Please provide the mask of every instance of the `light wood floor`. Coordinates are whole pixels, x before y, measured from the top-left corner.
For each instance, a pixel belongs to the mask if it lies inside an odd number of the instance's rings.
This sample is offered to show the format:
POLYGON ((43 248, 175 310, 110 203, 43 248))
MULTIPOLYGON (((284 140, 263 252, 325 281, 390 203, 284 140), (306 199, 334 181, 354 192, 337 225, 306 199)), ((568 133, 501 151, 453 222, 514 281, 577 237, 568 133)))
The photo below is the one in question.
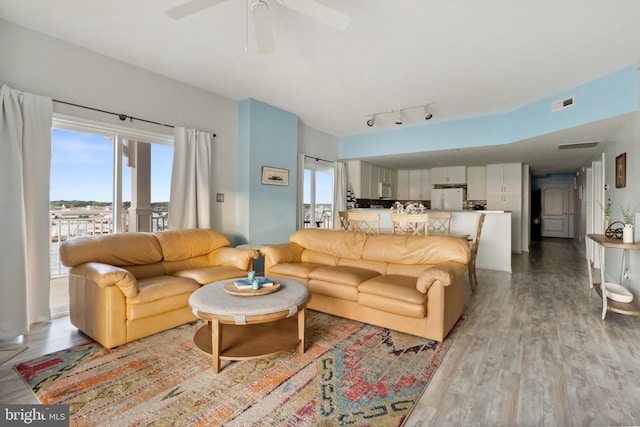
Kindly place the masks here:
POLYGON ((605 322, 601 320, 601 301, 595 293, 589 300, 586 262, 571 245, 570 241, 562 239, 547 239, 542 242, 533 242, 530 254, 513 255, 512 274, 478 270, 479 283, 475 293, 466 292, 465 323, 406 424, 410 426, 587 426, 640 425, 640 318, 608 312, 605 322))
MULTIPOLYGON (((405 426, 577 426, 640 425, 640 318, 608 313, 605 321, 600 320, 601 304, 598 295, 588 298, 586 263, 567 240, 550 239, 532 244, 531 253, 513 256, 513 274, 483 270, 478 271, 479 284, 476 293, 466 292, 465 322, 405 426)), ((11 367, 15 363, 83 342, 86 338, 70 326, 67 316, 47 324, 35 325, 29 337, 24 340, 30 348, 0 368, 0 403, 38 403, 11 367)), ((16 344, 16 340, 0 344, 16 344)))

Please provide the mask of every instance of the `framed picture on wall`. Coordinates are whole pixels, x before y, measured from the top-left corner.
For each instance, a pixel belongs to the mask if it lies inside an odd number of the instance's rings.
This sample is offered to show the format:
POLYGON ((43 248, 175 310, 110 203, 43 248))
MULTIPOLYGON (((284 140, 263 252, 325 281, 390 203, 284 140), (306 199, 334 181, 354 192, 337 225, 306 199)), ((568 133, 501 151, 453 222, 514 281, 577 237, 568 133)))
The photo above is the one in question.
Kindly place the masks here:
POLYGON ((262 174, 261 183, 264 184, 273 185, 288 186, 288 179, 289 171, 286 169, 282 169, 264 166, 262 168, 262 174))
POLYGON ((616 173, 615 177, 615 182, 616 188, 622 188, 626 186, 626 152, 616 157, 615 167, 616 173))

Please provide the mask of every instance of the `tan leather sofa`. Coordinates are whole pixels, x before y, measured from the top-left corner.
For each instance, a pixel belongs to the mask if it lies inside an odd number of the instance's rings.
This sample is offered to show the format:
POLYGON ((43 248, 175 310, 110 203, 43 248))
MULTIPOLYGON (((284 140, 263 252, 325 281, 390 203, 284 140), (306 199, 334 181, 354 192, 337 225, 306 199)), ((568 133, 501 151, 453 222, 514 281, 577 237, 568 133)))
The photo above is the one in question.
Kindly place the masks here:
POLYGON ((71 324, 108 349, 192 321, 196 319, 188 303, 191 293, 203 285, 220 280, 245 276, 252 266, 252 260, 259 257, 255 250, 231 248, 229 240, 221 233, 206 229, 187 229, 152 233, 122 233, 98 236, 85 236, 72 238, 62 243, 60 249, 60 257, 63 264, 70 268, 69 277, 70 312, 71 324))
POLYGON ((289 243, 263 247, 261 251, 265 258, 265 274, 269 277, 293 278, 305 284, 313 294, 308 308, 344 317, 439 341, 443 340, 463 313, 464 297, 464 276, 470 256, 468 242, 464 239, 433 236, 367 235, 363 233, 322 229, 301 229, 290 235, 289 243))

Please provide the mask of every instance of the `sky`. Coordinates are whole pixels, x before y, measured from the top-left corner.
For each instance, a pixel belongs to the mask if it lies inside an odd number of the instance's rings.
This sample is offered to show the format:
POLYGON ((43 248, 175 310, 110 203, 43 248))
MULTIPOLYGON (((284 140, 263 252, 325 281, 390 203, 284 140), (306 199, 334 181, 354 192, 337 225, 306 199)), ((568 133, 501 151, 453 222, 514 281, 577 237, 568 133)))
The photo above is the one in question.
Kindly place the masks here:
MULTIPOLYGON (((52 150, 50 200, 90 200, 100 202, 111 202, 113 198, 112 183, 113 145, 109 138, 99 135, 82 133, 54 128, 52 134, 52 150)), ((173 147, 152 143, 151 188, 151 202, 169 202, 169 197, 173 147)), ((333 174, 316 172, 316 204, 333 204, 333 174)), ((131 169, 125 166, 123 170, 123 186, 122 201, 131 201, 131 169)), ((309 181, 311 171, 305 169, 304 203, 310 203, 310 188, 309 181)))
MULTIPOLYGON (((316 172, 316 193, 315 204, 333 204, 333 174, 321 172, 316 172)), ((303 203, 310 204, 310 182, 311 170, 304 170, 305 182, 303 189, 303 203)))
MULTIPOLYGON (((101 202, 111 202, 113 198, 112 184, 113 146, 111 142, 107 137, 53 128, 53 133, 50 193, 50 200, 91 200, 101 202)), ((156 144, 152 144, 151 197, 151 202, 169 202, 169 197, 173 147, 156 144)), ((123 167, 123 201, 131 201, 131 172, 129 167, 123 167)))

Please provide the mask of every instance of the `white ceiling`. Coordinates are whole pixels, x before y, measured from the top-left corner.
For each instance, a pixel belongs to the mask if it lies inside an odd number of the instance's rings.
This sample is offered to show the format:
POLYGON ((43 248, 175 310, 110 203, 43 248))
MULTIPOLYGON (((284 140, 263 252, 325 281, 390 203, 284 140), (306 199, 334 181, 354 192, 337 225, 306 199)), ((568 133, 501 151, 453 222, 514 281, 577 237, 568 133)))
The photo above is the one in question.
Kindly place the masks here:
MULTIPOLYGON (((318 0, 351 16, 351 22, 346 31, 338 31, 269 0, 276 50, 270 54, 257 54, 250 21, 246 27, 247 0, 229 0, 182 20, 173 20, 162 12, 186 0, 0 0, 0 18, 235 100, 253 98, 294 113, 305 125, 338 136, 369 132, 397 126, 392 123, 366 127, 367 114, 432 102, 433 120, 405 124, 421 125, 509 111, 638 62, 640 58, 640 1, 636 0, 494 0, 482 2, 475 0, 318 0)), ((497 154, 512 155, 517 161, 534 162, 542 145, 557 146, 557 140, 546 137, 501 150, 469 149, 451 153, 429 153, 426 158, 410 157, 425 162, 449 162, 461 159, 480 162, 484 155, 495 162, 497 154), (522 148, 533 145, 534 152, 522 148)), ((606 140, 620 123, 618 119, 552 136, 559 139, 606 140)), ((531 165, 536 174, 571 170, 553 149, 558 165, 531 165)), ((583 150, 562 150, 571 159, 583 150)))

